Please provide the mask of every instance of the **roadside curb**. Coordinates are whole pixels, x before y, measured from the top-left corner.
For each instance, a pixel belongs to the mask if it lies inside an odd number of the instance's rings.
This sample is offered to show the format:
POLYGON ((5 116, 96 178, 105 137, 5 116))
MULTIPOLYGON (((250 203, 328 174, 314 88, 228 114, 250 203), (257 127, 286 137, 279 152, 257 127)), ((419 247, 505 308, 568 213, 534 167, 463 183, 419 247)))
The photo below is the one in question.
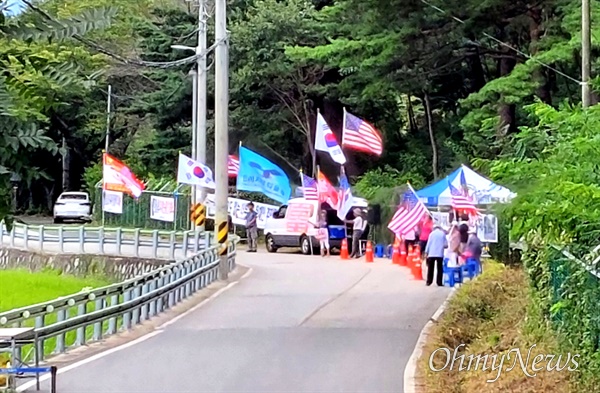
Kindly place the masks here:
POLYGON ((446 299, 423 328, 420 334, 414 349, 408 361, 404 371, 404 385, 403 389, 404 393, 417 393, 417 383, 416 376, 419 360, 422 356, 427 337, 430 335, 431 331, 442 315, 448 306, 449 302, 456 293, 457 289, 455 286, 448 295, 446 299))

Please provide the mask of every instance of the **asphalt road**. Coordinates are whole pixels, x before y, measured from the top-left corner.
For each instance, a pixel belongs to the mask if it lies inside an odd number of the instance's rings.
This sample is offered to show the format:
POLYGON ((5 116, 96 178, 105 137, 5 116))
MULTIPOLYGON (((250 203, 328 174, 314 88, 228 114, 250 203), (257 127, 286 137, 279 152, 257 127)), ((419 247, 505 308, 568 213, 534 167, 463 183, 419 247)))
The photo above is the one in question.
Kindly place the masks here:
POLYGON ((390 260, 377 260, 373 265, 360 261, 343 261, 336 257, 327 258, 302 256, 297 254, 249 254, 241 251, 238 262, 254 268, 250 276, 202 307, 161 330, 156 336, 58 375, 58 392, 63 393, 192 393, 214 392, 291 393, 307 392, 316 393, 347 392, 402 393, 404 369, 417 341, 420 331, 449 293, 449 288, 425 287, 424 282, 411 280, 407 269, 391 265, 390 260))

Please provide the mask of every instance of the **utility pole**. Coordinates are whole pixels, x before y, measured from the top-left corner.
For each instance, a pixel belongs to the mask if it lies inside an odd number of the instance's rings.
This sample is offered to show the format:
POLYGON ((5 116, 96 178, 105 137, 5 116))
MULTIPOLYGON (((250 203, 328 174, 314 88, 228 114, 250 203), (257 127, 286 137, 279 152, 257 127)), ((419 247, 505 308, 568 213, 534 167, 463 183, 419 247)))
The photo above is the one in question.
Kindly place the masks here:
MULTIPOLYGON (((207 69, 206 65, 207 29, 207 0, 199 0, 198 19, 198 44, 196 50, 196 55, 200 55, 197 60, 198 67, 197 86, 197 102, 196 111, 197 121, 196 152, 197 156, 193 158, 206 166, 207 128, 207 69)), ((206 189, 200 187, 196 191, 194 203, 204 203, 206 196, 206 189)), ((195 228, 201 232, 205 231, 204 225, 195 228)))
MULTIPOLYGON (((191 149, 192 159, 196 160, 197 152, 197 136, 198 124, 197 120, 198 110, 198 88, 197 82, 198 78, 198 74, 196 70, 192 69, 189 73, 192 77, 193 92, 192 117, 192 147, 191 149)), ((196 187, 192 185, 191 190, 190 200, 191 204, 196 203, 196 187)), ((191 222, 192 230, 196 229, 194 222, 191 222)))
POLYGON ((228 41, 226 25, 226 0, 215 0, 215 37, 216 41, 215 60, 215 168, 216 176, 215 205, 216 209, 215 220, 215 233, 219 247, 220 262, 219 267, 219 280, 226 280, 229 272, 227 249, 228 227, 228 176, 227 172, 228 142, 229 65, 228 52, 228 41))
POLYGON ((112 86, 108 84, 108 89, 107 110, 107 120, 106 131, 105 148, 105 152, 108 153, 109 151, 109 138, 110 128, 111 110, 111 106, 112 86))
POLYGON ((591 99, 589 82, 591 71, 590 50, 591 52, 591 33, 590 18, 591 14, 590 9, 590 0, 582 0, 582 107, 585 108, 589 107, 591 99))

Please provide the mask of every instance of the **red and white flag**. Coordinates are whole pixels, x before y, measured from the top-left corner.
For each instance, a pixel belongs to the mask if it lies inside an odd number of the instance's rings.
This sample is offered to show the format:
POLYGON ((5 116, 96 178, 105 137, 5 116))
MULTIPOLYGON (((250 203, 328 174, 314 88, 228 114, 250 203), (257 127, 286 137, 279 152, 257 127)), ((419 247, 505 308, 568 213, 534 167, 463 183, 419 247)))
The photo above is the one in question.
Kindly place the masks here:
POLYGON ((131 171, 125 164, 108 153, 103 153, 103 189, 105 190, 123 192, 135 198, 139 198, 145 188, 145 186, 131 171))
POLYGON ((318 176, 317 180, 318 186, 318 194, 320 203, 326 202, 334 209, 338 207, 339 201, 339 195, 337 191, 334 187, 320 170, 318 170, 318 176))
POLYGON ((379 131, 372 125, 366 121, 359 118, 349 113, 344 108, 344 114, 342 146, 351 148, 356 150, 374 154, 380 156, 383 150, 383 139, 379 131))
POLYGON ((406 234, 415 229, 425 215, 428 214, 428 210, 422 202, 418 198, 412 190, 409 190, 404 194, 402 202, 388 225, 388 227, 396 236, 401 237, 406 234))
POLYGON ((228 158, 228 177, 237 177, 238 172, 239 170, 239 166, 240 166, 238 157, 234 155, 229 155, 228 158))

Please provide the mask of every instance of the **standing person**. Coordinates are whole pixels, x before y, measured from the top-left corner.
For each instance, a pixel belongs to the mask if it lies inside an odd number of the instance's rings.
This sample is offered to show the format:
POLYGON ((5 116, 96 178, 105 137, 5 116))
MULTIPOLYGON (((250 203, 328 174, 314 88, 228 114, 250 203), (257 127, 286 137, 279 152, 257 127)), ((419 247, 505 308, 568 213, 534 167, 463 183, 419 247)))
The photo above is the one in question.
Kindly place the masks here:
POLYGON ((438 286, 443 286, 443 262, 445 249, 448 247, 448 243, 445 232, 442 229, 440 225, 435 225, 434 229, 429 237, 426 247, 425 253, 427 265, 427 278, 426 285, 429 286, 432 284, 434 275, 434 266, 436 270, 436 282, 438 286))
POLYGON ((469 231, 469 238, 466 247, 466 257, 474 259, 479 263, 480 262, 483 246, 481 241, 478 237, 474 228, 469 231))
POLYGON ((309 223, 319 230, 316 237, 320 243, 320 250, 321 256, 330 256, 329 232, 328 231, 327 214, 326 210, 321 210, 318 222, 316 224, 309 221, 309 223))
POLYGON ((468 241, 469 235, 469 225, 468 223, 469 219, 468 215, 464 214, 461 216, 461 220, 459 223, 460 240, 461 246, 460 252, 462 253, 465 249, 468 241))
POLYGON ((409 230, 404 236, 405 246, 406 251, 408 252, 409 246, 414 246, 416 241, 416 234, 414 229, 409 230))
POLYGON ((460 234, 457 223, 453 223, 452 227, 451 227, 449 235, 448 260, 448 267, 454 267, 458 266, 458 257, 460 249, 460 234))
POLYGON ((428 240, 430 235, 433 230, 433 219, 429 214, 422 223, 419 236, 419 242, 421 253, 421 257, 425 256, 424 255, 428 240))
POLYGON ((361 209, 355 208, 353 212, 355 217, 353 220, 346 220, 347 223, 353 223, 352 242, 352 250, 350 258, 359 258, 360 245, 359 243, 363 233, 366 228, 367 223, 363 216, 361 209))
POLYGON ((246 224, 246 230, 248 241, 248 248, 247 252, 257 252, 257 242, 258 234, 257 219, 258 215, 254 209, 254 205, 251 201, 247 206, 248 207, 248 211, 245 218, 246 224))

